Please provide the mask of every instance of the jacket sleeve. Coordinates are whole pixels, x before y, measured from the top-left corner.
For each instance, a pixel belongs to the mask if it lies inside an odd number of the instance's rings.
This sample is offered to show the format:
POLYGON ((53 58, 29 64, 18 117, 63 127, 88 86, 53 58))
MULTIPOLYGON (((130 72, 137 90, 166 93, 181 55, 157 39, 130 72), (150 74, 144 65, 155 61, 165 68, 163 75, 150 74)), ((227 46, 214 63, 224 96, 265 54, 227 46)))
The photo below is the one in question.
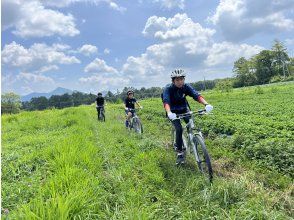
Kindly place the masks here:
POLYGON ((170 96, 169 87, 165 87, 163 93, 163 103, 165 104, 169 104, 170 106, 170 96))
POLYGON ((201 94, 194 89, 191 85, 187 84, 186 83, 186 87, 187 95, 188 95, 192 97, 193 97, 194 100, 199 101, 199 97, 201 97, 201 94))

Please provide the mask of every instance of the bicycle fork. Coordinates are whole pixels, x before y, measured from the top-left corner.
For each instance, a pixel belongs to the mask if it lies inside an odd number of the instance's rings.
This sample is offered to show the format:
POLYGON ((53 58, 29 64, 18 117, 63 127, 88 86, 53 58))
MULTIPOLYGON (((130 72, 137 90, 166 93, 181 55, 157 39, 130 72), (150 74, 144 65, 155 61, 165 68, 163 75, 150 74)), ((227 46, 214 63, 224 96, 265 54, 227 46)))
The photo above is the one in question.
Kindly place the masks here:
POLYGON ((196 142, 194 140, 194 136, 191 132, 189 135, 189 138, 191 142, 191 146, 195 156, 196 161, 199 163, 201 162, 201 161, 198 154, 197 147, 198 147, 196 142))

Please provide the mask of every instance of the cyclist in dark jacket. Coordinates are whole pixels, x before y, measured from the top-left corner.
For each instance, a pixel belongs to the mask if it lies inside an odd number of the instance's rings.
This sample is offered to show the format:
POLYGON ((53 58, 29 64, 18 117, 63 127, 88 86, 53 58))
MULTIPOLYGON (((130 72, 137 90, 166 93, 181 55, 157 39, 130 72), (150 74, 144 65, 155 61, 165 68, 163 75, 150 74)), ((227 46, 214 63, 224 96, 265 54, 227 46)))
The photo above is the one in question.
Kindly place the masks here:
POLYGON ((134 94, 133 90, 128 90, 127 93, 127 97, 124 101, 125 112, 127 117, 125 123, 126 128, 128 128, 129 124, 129 121, 131 117, 135 112, 135 104, 139 106, 139 108, 143 108, 137 101, 134 97, 134 94))
POLYGON ((99 115, 101 110, 105 110, 104 109, 105 100, 103 96, 102 98, 102 94, 100 91, 97 95, 96 102, 96 108, 98 113, 98 117, 99 115))
MULTIPOLYGON (((191 86, 185 83, 185 79, 186 73, 182 70, 178 69, 173 71, 171 75, 172 83, 168 85, 164 88, 163 95, 163 99, 164 107, 167 113, 168 118, 172 121, 173 126, 175 127, 176 133, 176 142, 174 147, 177 151, 177 157, 176 164, 184 163, 184 152, 182 147, 183 143, 182 136, 183 131, 181 123, 179 119, 177 119, 177 114, 181 114, 186 113, 190 111, 188 103, 185 96, 191 96, 196 101, 204 105, 207 112, 211 111, 213 108, 213 106, 209 105, 201 95, 191 86)), ((186 123, 190 120, 188 117, 183 119, 186 123)))

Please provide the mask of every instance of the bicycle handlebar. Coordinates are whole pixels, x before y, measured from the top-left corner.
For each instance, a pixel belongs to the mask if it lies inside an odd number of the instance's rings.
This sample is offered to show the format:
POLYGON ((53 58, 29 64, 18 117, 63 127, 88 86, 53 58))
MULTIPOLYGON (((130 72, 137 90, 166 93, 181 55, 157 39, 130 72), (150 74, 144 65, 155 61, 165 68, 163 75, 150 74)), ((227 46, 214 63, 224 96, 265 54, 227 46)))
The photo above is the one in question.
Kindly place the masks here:
POLYGON ((177 119, 181 119, 185 117, 190 116, 193 114, 196 114, 200 116, 203 115, 208 114, 205 109, 203 109, 196 111, 192 111, 182 114, 177 114, 177 119))
POLYGON ((136 111, 140 109, 141 108, 134 108, 136 109, 131 108, 128 108, 129 111, 133 111, 137 110, 136 111))

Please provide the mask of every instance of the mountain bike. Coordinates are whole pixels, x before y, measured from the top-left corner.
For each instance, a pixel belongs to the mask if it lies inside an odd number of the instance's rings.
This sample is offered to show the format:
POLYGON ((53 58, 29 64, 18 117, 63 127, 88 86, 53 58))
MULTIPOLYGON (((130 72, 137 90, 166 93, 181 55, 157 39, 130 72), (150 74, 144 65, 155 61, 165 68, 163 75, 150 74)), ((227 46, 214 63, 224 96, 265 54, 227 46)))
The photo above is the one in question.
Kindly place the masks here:
POLYGON ((134 130, 136 133, 141 134, 143 133, 143 126, 140 119, 139 118, 136 113, 136 110, 134 109, 129 109, 132 114, 132 115, 129 121, 129 126, 127 127, 131 130, 134 130))
POLYGON ((105 123, 105 113, 104 106, 98 106, 96 107, 98 115, 98 120, 100 121, 104 121, 105 123))
MULTIPOLYGON (((206 114, 207 114, 205 110, 200 110, 195 112, 191 111, 187 113, 182 114, 178 114, 176 119, 174 120, 181 120, 188 117, 189 121, 183 129, 183 147, 185 154, 185 158, 190 155, 195 159, 199 169, 201 173, 205 175, 209 180, 211 183, 213 176, 213 172, 209 154, 206 147, 203 135, 202 134, 200 126, 197 127, 199 128, 195 128, 194 121, 194 116, 195 114, 200 117, 206 114)), ((176 138, 175 129, 173 125, 172 127, 172 146, 174 146, 176 138)))

